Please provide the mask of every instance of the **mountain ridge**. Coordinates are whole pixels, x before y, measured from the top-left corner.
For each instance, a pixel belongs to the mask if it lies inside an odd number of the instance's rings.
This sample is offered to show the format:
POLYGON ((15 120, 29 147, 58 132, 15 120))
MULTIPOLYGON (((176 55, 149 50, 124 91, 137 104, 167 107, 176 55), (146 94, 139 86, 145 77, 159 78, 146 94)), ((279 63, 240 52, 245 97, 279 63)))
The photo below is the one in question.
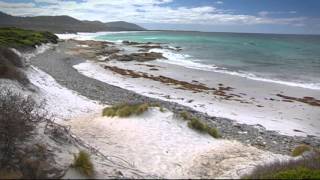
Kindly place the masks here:
POLYGON ((40 16, 26 17, 14 16, 4 13, 0 11, 0 27, 14 27, 27 29, 34 30, 48 31, 56 33, 64 33, 87 32, 110 31, 142 31, 146 29, 133 23, 129 23, 124 21, 119 21, 109 22, 105 23, 100 21, 88 21, 86 20, 82 21, 72 17, 64 15, 58 16, 40 16))

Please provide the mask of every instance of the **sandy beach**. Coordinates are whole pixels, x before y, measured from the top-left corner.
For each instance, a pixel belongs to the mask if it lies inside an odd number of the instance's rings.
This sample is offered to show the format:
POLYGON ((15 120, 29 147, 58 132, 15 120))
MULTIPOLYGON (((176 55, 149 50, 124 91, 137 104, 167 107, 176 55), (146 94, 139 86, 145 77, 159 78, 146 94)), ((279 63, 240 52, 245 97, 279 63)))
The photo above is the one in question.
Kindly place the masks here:
MULTIPOLYGON (((144 62, 120 62, 116 61, 102 62, 97 61, 97 55, 91 58, 84 58, 91 51, 81 51, 85 54, 74 54, 73 48, 88 48, 91 42, 64 41, 29 59, 33 66, 26 71, 32 83, 37 87, 37 96, 47 100, 47 110, 55 115, 61 125, 69 127, 71 132, 89 147, 99 150, 100 156, 93 156, 97 178, 105 177, 106 173, 111 177, 151 177, 174 178, 210 178, 214 177, 227 178, 238 178, 251 172, 257 165, 280 160, 288 160, 292 148, 300 144, 307 143, 316 146, 319 142, 316 137, 305 136, 312 133, 310 129, 317 133, 317 128, 311 129, 306 122, 307 134, 293 130, 299 127, 282 120, 278 125, 268 121, 261 122, 264 116, 278 108, 273 117, 282 119, 307 115, 312 120, 318 108, 302 102, 284 102, 274 94, 287 92, 292 96, 299 96, 298 87, 289 87, 284 91, 285 86, 271 83, 266 86, 262 83, 222 74, 189 69, 187 74, 184 67, 169 64, 159 60, 144 62), (110 118, 101 116, 102 108, 110 105, 127 102, 147 102, 158 103, 164 107, 166 112, 160 112, 158 108, 151 108, 142 115, 125 118, 110 118), (176 115, 183 111, 187 111, 203 120, 220 131, 223 139, 216 139, 206 134, 200 133, 189 128, 186 122, 176 115), (311 112, 307 114, 298 113, 290 115, 290 110, 286 106, 290 104, 294 107, 307 108, 311 112), (241 85, 243 80, 252 85, 254 89, 241 85), (113 161, 106 164, 101 156, 113 161), (204 79, 198 76, 213 78, 204 79), (272 101, 264 98, 275 98, 272 101), (277 112, 283 112, 280 117, 277 112), (279 124, 284 127, 278 128, 279 124)), ((83 177, 70 169, 64 178, 83 177)), ((300 92, 313 96, 314 90, 300 92)), ((70 159, 70 153, 59 156, 66 156, 70 159)))
MULTIPOLYGON (((138 93, 146 96, 179 103, 210 115, 232 119, 238 122, 252 125, 259 124, 270 130, 276 131, 286 135, 294 135, 305 136, 309 135, 320 136, 319 106, 311 105, 306 103, 283 98, 285 96, 298 98, 311 97, 316 99, 320 99, 319 90, 315 90, 287 85, 271 82, 265 82, 227 74, 188 68, 172 64, 164 59, 145 62, 137 62, 133 61, 127 62, 112 61, 104 62, 95 62, 89 61, 74 66, 80 73, 103 82, 131 90, 138 93), (193 84, 201 84, 207 87, 216 89, 230 87, 230 90, 221 94, 210 91, 195 92, 191 90, 182 89, 179 85, 167 84, 148 78, 136 78, 129 75, 125 76, 112 70, 104 68, 105 66, 112 67, 117 67, 123 70, 130 70, 136 73, 143 73, 149 76, 161 76, 193 84)), ((153 52, 152 48, 149 52, 153 52)))

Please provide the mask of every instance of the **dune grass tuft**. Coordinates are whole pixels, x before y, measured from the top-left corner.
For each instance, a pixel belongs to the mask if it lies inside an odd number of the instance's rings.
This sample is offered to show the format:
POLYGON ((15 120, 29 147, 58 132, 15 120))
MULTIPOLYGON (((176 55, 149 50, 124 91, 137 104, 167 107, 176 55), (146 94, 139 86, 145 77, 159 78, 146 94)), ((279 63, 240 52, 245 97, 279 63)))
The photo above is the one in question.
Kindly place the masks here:
POLYGON ((191 116, 189 112, 184 111, 180 113, 181 118, 188 121, 188 127, 192 129, 194 129, 198 131, 203 133, 207 133, 213 137, 215 138, 219 138, 221 137, 217 129, 213 127, 209 127, 208 125, 203 123, 197 118, 191 116))
POLYGON ((150 105, 147 103, 140 103, 138 104, 122 104, 104 108, 102 114, 103 116, 112 117, 116 116, 121 117, 128 117, 134 115, 139 115, 143 113, 149 109, 150 105))
POLYGON ((219 138, 221 137, 217 129, 213 127, 209 127, 208 125, 203 123, 198 119, 194 117, 193 117, 189 120, 188 125, 188 127, 192 129, 194 129, 198 131, 203 133, 207 133, 213 137, 215 138, 219 138))
POLYGON ((205 132, 207 128, 207 125, 203 124, 199 119, 193 117, 188 123, 188 127, 193 128, 191 129, 195 129, 201 132, 205 132))
POLYGON ((79 155, 74 155, 74 161, 72 165, 72 167, 76 169, 81 173, 89 177, 92 177, 94 173, 94 166, 92 162, 91 161, 90 156, 87 152, 83 151, 81 151, 77 154, 79 155))
POLYGON ((292 152, 292 156, 294 157, 302 155, 303 153, 309 151, 313 149, 309 146, 307 145, 300 145, 296 147, 295 147, 292 152))
POLYGON ((182 118, 182 119, 186 120, 190 120, 191 118, 191 116, 188 112, 184 111, 180 113, 180 115, 182 118))

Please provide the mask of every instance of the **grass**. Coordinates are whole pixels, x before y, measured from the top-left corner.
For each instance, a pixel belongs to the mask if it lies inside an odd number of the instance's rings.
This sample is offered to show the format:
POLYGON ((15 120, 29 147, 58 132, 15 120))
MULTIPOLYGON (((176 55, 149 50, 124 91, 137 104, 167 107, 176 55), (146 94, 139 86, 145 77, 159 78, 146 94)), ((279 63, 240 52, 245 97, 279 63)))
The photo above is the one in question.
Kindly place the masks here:
POLYGON ((207 133, 213 137, 215 138, 219 138, 221 137, 217 129, 213 127, 209 127, 208 125, 203 123, 198 119, 193 117, 193 119, 192 117, 190 121, 189 119, 188 126, 189 128, 194 129, 198 131, 203 133, 207 133))
POLYGON ((104 108, 102 114, 103 116, 112 117, 116 116, 121 117, 128 117, 134 115, 139 115, 147 111, 150 106, 148 103, 140 103, 136 104, 122 104, 110 107, 108 107, 104 108))
POLYGON ((184 111, 180 113, 180 115, 182 118, 182 119, 186 120, 190 120, 191 116, 188 112, 184 111))
POLYGON ((296 147, 295 147, 292 152, 292 156, 295 157, 302 155, 303 153, 309 151, 313 149, 309 146, 307 145, 300 145, 296 147))
POLYGON ((320 152, 315 150, 311 151, 308 155, 304 155, 300 157, 302 158, 286 161, 281 162, 279 161, 264 165, 259 166, 254 169, 252 173, 241 178, 246 179, 319 179, 320 177, 320 152))
POLYGON ((11 27, 9 28, 0 28, 0 47, 8 47, 19 48, 30 47, 34 47, 43 43, 49 43, 49 42, 53 43, 57 43, 58 37, 55 35, 49 32, 41 32, 37 31, 27 30, 11 27))
POLYGON ((81 151, 77 154, 79 155, 74 155, 74 161, 72 165, 72 167, 76 169, 81 173, 89 177, 92 177, 94 172, 94 167, 92 162, 91 161, 90 156, 87 152, 83 151, 81 151))
POLYGON ((273 179, 320 179, 320 170, 314 170, 303 167, 297 167, 297 168, 281 171, 270 176, 269 177, 273 179))
POLYGON ((188 127, 192 129, 194 129, 198 131, 203 133, 207 133, 213 137, 216 138, 220 138, 221 136, 216 128, 212 127, 210 127, 206 124, 202 123, 199 119, 191 116, 188 112, 184 111, 180 113, 181 118, 188 121, 188 127))

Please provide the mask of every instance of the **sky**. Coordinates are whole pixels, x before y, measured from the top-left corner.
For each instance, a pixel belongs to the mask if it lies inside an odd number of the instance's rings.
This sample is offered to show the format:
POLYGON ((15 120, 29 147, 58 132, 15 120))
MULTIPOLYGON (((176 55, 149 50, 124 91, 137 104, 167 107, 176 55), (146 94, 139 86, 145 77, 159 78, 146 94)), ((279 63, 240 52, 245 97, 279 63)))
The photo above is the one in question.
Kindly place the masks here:
POLYGON ((103 22, 118 21, 125 21, 135 23, 148 29, 175 30, 190 30, 220 32, 240 32, 263 33, 307 34, 320 34, 320 0, 0 0, 0 11, 13 15, 22 16, 57 15, 68 15, 81 20, 98 20, 103 22))

